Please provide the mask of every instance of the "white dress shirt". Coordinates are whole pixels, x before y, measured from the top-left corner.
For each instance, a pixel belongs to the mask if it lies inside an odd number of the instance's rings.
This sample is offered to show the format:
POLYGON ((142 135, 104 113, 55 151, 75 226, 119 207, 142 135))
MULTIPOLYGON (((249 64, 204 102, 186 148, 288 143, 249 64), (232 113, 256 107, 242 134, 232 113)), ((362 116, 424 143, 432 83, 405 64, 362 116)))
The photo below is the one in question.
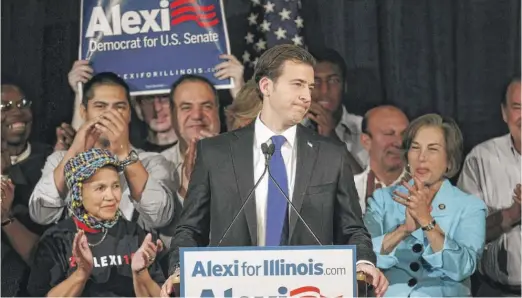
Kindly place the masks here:
POLYGON ((358 115, 348 113, 345 107, 342 105, 342 116, 338 124, 335 129, 335 131, 339 139, 345 143, 348 150, 361 166, 363 169, 369 165, 369 155, 365 148, 362 145, 360 137, 362 133, 362 123, 363 117, 358 115))
MULTIPOLYGON (((296 148, 295 144, 296 136, 296 126, 292 126, 281 134, 286 140, 281 149, 281 153, 284 161, 287 175, 288 188, 288 195, 291 201, 292 198, 295 180, 296 148)), ((258 116, 255 123, 255 130, 253 154, 254 159, 254 181, 257 181, 261 176, 265 168, 265 158, 260 147, 264 143, 271 144, 271 137, 277 135, 273 132, 262 122, 258 116)), ((258 246, 265 246, 266 228, 266 217, 269 177, 268 172, 263 178, 255 191, 256 203, 258 246)))
MULTIPOLYGON (((464 163, 462 172, 458 182, 458 187, 467 192, 477 196, 484 200, 490 213, 510 207, 513 203, 513 191, 517 183, 521 183, 521 173, 520 168, 521 156, 514 147, 510 135, 509 134, 491 139, 476 146, 469 154, 464 163)), ((492 280, 505 285, 517 286, 521 284, 521 226, 519 224, 497 239, 487 244, 483 253, 479 269, 481 273, 486 275, 492 280), (501 259, 506 260, 501 263, 501 259)))
MULTIPOLYGON (((281 148, 281 152, 285 165, 287 176, 288 188, 288 195, 290 200, 292 200, 295 181, 297 149, 296 146, 296 135, 297 127, 294 125, 279 135, 285 136, 286 141, 281 148)), ((253 152, 254 170, 254 181, 257 181, 261 176, 265 167, 265 158, 260 147, 264 143, 272 144, 271 137, 277 135, 273 132, 263 123, 258 115, 255 121, 255 128, 253 152)), ((266 216, 268 192, 268 181, 269 177, 267 173, 261 181, 255 191, 256 201, 257 229, 257 238, 258 246, 265 246, 266 228, 266 216)), ((366 264, 374 266, 374 264, 365 260, 358 260, 355 265, 366 264)), ((289 205, 289 213, 291 207, 289 205)))
MULTIPOLYGON (((366 206, 366 196, 368 183, 368 178, 370 170, 369 165, 363 172, 356 175, 354 175, 354 181, 359 197, 359 201, 363 215, 365 214, 366 206)), ((379 180, 376 176, 375 178, 374 186, 380 184, 382 188, 394 185, 400 183, 407 173, 404 169, 400 176, 391 184, 387 185, 379 180)))

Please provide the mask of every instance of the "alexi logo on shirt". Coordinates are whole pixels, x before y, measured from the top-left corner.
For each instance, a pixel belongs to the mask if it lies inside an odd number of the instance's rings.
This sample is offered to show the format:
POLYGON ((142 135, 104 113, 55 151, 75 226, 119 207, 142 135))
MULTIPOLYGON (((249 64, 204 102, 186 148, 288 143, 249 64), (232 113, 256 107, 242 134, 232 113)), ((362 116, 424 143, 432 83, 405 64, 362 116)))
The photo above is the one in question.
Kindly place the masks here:
MULTIPOLYGON (((122 255, 111 255, 103 256, 99 257, 93 256, 93 264, 95 268, 99 268, 115 266, 130 265, 134 253, 130 254, 122 255)), ((77 266, 77 264, 74 256, 69 257, 69 264, 71 268, 73 268, 77 266)))

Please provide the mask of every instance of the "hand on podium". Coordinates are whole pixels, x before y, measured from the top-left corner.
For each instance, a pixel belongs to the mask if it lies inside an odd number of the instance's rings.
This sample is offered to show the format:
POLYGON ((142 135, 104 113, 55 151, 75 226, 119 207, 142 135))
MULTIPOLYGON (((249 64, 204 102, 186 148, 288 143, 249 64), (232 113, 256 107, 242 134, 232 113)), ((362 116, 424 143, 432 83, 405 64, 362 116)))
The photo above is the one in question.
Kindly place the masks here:
POLYGON ((161 289, 160 296, 165 298, 168 297, 179 297, 180 293, 180 268, 178 267, 174 273, 166 280, 161 289))
POLYGON ((381 271, 377 268, 372 265, 363 263, 357 265, 356 269, 357 273, 356 278, 357 279, 358 297, 368 297, 368 292, 372 286, 376 297, 382 297, 386 291, 389 284, 387 279, 381 271))

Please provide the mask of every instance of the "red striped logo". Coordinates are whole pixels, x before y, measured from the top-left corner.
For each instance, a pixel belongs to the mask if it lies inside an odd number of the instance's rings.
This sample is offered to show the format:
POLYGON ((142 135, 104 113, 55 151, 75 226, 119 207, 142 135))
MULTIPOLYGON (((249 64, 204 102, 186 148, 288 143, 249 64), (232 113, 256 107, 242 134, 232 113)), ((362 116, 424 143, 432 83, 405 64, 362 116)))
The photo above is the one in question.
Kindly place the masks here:
POLYGON ((219 20, 215 11, 215 5, 211 5, 205 6, 199 5, 197 0, 177 0, 170 3, 170 7, 171 23, 172 26, 191 21, 195 22, 201 27, 211 27, 215 26, 219 24, 219 20))

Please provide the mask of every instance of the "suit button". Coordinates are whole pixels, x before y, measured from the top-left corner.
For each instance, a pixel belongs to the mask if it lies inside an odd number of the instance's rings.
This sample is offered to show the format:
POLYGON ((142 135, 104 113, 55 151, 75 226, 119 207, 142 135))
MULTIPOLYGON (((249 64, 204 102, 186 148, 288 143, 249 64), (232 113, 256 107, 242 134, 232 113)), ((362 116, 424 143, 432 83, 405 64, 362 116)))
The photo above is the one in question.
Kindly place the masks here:
POLYGON ((418 243, 414 245, 413 246, 412 248, 413 252, 418 253, 419 253, 423 250, 423 246, 420 244, 418 243))
POLYGON ((420 268, 420 267, 419 263, 415 262, 411 262, 413 263, 410 263, 410 268, 413 272, 417 272, 420 268))
POLYGON ((417 280, 415 278, 411 278, 408 282, 408 286, 411 287, 415 286, 417 284, 417 280))

